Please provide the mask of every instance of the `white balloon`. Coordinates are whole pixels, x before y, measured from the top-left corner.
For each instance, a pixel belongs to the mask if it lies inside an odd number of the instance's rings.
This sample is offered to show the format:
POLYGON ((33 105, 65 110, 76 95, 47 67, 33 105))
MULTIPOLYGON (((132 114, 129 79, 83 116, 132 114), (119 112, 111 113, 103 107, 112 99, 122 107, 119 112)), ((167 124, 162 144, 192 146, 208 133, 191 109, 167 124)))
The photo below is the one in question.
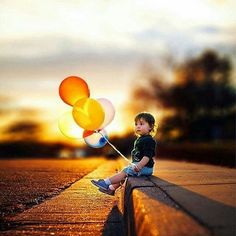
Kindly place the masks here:
POLYGON ((90 135, 90 131, 84 131, 84 137, 85 135, 84 139, 85 143, 91 147, 96 148, 100 148, 106 145, 108 137, 107 134, 107 132, 103 129, 104 130, 100 130, 98 134, 98 132, 92 132, 92 130, 90 135))
POLYGON ((110 124, 113 119, 114 119, 115 113, 115 109, 113 105, 108 99, 104 98, 100 98, 96 100, 101 104, 101 105, 104 111, 105 115, 104 121, 103 121, 102 125, 98 128, 99 130, 104 128, 105 127, 109 124, 110 124))

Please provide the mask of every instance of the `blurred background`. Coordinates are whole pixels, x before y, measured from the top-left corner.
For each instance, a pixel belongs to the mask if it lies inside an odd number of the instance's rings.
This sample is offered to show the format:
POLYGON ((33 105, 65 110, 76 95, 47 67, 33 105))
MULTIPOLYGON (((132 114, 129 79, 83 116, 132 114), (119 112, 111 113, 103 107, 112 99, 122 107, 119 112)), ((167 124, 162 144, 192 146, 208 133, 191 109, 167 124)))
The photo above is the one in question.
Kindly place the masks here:
POLYGON ((1 2, 0 15, 0 130, 0 158, 25 157, 77 157, 93 155, 106 155, 113 158, 116 154, 107 144, 104 148, 96 149, 86 146, 82 140, 68 139, 61 134, 58 128, 59 115, 72 108, 62 102, 58 94, 58 88, 62 80, 70 75, 81 76, 88 83, 92 98, 107 98, 114 104, 116 111, 115 119, 107 128, 109 138, 124 154, 129 155, 135 137, 133 133, 133 119, 136 113, 144 110, 154 114, 159 128, 156 137, 158 141, 158 156, 235 166, 235 160, 236 67, 236 2, 228 0, 139 1, 135 0, 125 1, 102 0, 42 1, 11 0, 1 2))

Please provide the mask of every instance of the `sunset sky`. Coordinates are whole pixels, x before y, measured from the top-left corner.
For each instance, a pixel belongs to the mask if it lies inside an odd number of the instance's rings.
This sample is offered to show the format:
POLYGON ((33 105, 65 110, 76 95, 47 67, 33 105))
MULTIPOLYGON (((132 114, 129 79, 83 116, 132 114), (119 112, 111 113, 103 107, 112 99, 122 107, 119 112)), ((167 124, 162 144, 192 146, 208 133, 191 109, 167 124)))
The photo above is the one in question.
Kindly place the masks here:
POLYGON ((89 85, 92 98, 107 98, 113 103, 116 109, 115 119, 107 129, 109 133, 122 134, 132 121, 125 120, 123 105, 130 99, 129 95, 132 88, 135 84, 135 79, 143 63, 150 62, 157 65, 157 69, 165 69, 164 60, 171 55, 175 60, 180 61, 186 57, 200 54, 204 49, 209 48, 215 49, 221 53, 229 55, 235 65, 236 45, 236 1, 212 0, 181 0, 177 1, 163 0, 152 0, 144 1, 134 0, 118 1, 112 0, 56 1, 36 0, 32 1, 20 0, 12 0, 10 1, 1 1, 0 16, 0 108, 0 133, 13 122, 32 119, 43 124, 48 128, 43 134, 44 140, 60 139, 65 140, 57 126, 58 118, 63 112, 71 109, 68 105, 64 104, 58 95, 58 86, 63 79, 70 75, 76 75, 85 79, 89 85))

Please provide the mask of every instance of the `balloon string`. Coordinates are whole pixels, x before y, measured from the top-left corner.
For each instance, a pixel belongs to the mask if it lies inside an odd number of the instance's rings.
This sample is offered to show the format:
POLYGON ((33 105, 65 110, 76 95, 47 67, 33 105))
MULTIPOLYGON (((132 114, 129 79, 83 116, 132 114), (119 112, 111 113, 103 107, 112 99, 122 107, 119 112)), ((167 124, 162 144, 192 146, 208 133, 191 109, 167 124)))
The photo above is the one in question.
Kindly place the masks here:
POLYGON ((101 133, 99 132, 101 131, 95 131, 97 132, 102 136, 113 149, 119 154, 128 162, 131 164, 130 160, 125 157, 111 142, 105 137, 106 136, 101 133))

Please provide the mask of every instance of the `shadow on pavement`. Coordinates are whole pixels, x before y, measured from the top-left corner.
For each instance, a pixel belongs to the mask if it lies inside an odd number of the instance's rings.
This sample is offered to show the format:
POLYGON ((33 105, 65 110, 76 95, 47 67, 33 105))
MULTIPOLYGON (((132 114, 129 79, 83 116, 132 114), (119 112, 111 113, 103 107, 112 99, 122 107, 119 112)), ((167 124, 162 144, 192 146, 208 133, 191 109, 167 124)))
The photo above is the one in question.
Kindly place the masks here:
POLYGON ((123 236, 124 234, 123 216, 118 207, 116 206, 114 206, 109 214, 105 223, 104 222, 104 226, 102 234, 104 236, 123 236))

